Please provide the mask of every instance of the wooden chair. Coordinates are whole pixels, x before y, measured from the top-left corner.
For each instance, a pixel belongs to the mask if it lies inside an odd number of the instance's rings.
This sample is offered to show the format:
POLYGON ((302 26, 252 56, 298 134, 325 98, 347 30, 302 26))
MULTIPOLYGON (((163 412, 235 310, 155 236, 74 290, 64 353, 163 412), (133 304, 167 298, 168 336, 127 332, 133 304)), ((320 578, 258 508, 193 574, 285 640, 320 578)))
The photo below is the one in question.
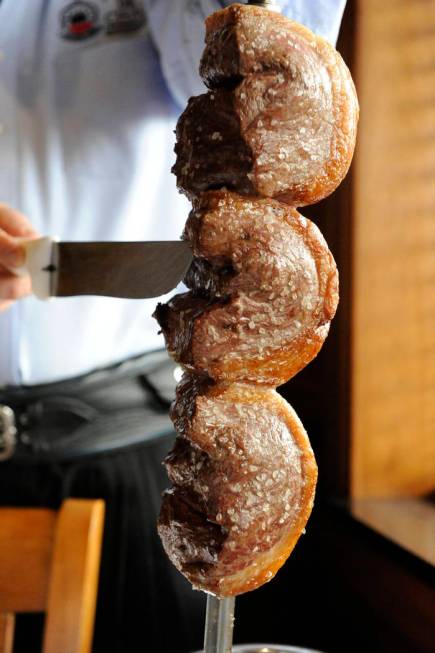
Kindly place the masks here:
POLYGON ((58 512, 46 509, 0 508, 0 653, 12 653, 14 630, 15 612, 46 612, 43 645, 43 653, 88 653, 91 649, 104 518, 104 502, 100 500, 66 500, 58 512))

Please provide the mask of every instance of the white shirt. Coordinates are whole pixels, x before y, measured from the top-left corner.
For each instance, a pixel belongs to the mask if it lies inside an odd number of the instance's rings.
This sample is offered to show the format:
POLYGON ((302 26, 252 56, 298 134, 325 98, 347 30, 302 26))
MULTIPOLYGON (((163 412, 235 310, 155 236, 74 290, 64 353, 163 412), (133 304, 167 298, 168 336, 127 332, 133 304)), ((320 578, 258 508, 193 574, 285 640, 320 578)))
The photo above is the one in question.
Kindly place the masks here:
MULTIPOLYGON (((203 18, 228 2, 211 0, 51 0, 2 0, 0 7, 0 200, 25 213, 40 233, 56 235, 63 240, 171 240, 180 237, 190 206, 178 192, 170 169, 173 163, 174 130, 177 119, 189 96, 204 92, 197 71, 204 35, 203 18), (123 21, 129 11, 130 23, 123 21), (147 20, 140 14, 145 7, 147 20)), ((45 304, 32 297, 15 303, 10 310, 0 315, 0 385, 32 384, 65 379, 164 345, 152 315, 157 300, 122 300, 94 297, 57 299, 45 304)), ((319 0, 317 19, 325 15, 324 5, 333 5, 334 19, 324 25, 311 22, 312 4, 296 0, 284 4, 286 13, 335 41, 345 0, 319 0)))

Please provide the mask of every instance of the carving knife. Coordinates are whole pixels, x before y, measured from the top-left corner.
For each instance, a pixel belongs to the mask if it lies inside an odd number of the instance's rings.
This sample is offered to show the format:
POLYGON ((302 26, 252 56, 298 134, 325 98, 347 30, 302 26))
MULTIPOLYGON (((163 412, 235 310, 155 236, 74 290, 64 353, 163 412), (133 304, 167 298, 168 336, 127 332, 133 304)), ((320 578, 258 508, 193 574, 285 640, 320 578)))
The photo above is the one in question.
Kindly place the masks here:
POLYGON ((25 260, 22 268, 11 270, 18 275, 31 274, 33 293, 41 299, 86 295, 96 295, 135 299, 158 297, 172 290, 183 278, 192 260, 192 251, 185 241, 127 242, 60 242, 50 237, 25 241, 25 260))

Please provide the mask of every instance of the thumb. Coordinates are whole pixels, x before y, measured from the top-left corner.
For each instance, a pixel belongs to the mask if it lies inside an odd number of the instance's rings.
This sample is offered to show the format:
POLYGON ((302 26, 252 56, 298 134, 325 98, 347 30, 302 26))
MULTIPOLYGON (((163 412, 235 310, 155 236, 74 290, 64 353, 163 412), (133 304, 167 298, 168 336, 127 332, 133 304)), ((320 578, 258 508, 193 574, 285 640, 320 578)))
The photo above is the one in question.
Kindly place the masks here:
POLYGON ((24 264, 25 258, 24 239, 15 238, 10 236, 0 229, 0 264, 9 269, 12 269, 20 267, 24 264))

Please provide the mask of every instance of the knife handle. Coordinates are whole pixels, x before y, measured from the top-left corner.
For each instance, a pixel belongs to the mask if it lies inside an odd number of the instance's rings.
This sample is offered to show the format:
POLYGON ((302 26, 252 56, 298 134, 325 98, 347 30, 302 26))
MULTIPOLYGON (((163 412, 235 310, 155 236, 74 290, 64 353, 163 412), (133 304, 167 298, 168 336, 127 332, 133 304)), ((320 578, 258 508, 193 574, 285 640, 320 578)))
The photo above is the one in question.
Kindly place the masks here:
POLYGON ((25 254, 24 264, 18 268, 13 268, 10 271, 17 276, 24 276, 28 275, 31 277, 33 294, 40 299, 49 299, 52 295, 52 272, 49 268, 55 264, 55 255, 57 238, 49 236, 37 239, 30 239, 22 241, 25 254))

